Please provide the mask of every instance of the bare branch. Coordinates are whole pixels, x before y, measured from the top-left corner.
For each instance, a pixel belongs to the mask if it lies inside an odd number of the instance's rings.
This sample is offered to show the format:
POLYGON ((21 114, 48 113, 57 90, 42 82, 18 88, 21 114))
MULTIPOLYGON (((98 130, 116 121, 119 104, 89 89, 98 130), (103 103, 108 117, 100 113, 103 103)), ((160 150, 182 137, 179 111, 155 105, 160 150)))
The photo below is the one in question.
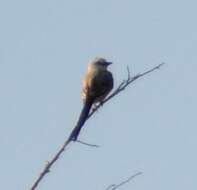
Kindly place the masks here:
MULTIPOLYGON (((115 96, 119 94, 121 91, 125 90, 125 88, 139 78, 140 78, 160 68, 164 63, 162 63, 157 66, 143 73, 136 75, 133 77, 130 76, 130 72, 128 67, 127 66, 127 71, 128 75, 126 80, 123 80, 117 88, 118 89, 115 89, 113 93, 109 96, 102 102, 102 106, 111 99, 115 96)), ((71 133, 68 139, 67 139, 59 150, 53 157, 46 165, 38 177, 35 181, 30 189, 31 190, 35 190, 40 182, 45 177, 47 173, 49 173, 52 166, 59 158, 60 156, 63 152, 67 146, 72 140, 72 138, 71 133)), ((89 119, 101 106, 101 104, 100 104, 93 109, 92 110, 87 119, 89 119)), ((89 145, 91 144, 85 143, 83 141, 83 144, 89 145)), ((98 146, 96 145, 90 145, 92 146, 98 146)), ((80 143, 82 143, 81 141, 80 143)))
POLYGON ((121 186, 126 185, 124 184, 128 183, 133 179, 138 176, 142 174, 142 172, 139 172, 131 176, 127 179, 123 181, 118 184, 113 184, 108 186, 105 190, 113 190, 117 189, 121 186))
POLYGON ((87 119, 89 118, 102 106, 112 98, 118 94, 122 91, 130 84, 139 78, 140 78, 158 69, 160 69, 161 66, 165 64, 166 63, 162 63, 149 70, 143 73, 135 75, 136 76, 132 77, 131 78, 129 68, 127 67, 128 76, 127 80, 123 80, 120 84, 111 94, 111 95, 106 98, 102 103, 102 105, 100 104, 95 107, 90 113, 87 119))

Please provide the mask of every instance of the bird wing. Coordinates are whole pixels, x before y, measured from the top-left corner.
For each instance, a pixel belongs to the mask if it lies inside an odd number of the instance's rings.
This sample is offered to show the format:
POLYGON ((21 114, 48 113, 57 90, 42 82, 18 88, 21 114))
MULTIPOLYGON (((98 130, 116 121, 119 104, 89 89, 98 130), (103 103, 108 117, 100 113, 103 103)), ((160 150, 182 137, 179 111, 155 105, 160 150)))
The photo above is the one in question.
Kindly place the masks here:
POLYGON ((95 97, 95 101, 102 101, 108 94, 112 89, 113 87, 113 77, 111 73, 112 72, 106 71, 103 71, 96 73, 93 78, 92 77, 91 83, 89 87, 89 96, 94 97, 95 97))

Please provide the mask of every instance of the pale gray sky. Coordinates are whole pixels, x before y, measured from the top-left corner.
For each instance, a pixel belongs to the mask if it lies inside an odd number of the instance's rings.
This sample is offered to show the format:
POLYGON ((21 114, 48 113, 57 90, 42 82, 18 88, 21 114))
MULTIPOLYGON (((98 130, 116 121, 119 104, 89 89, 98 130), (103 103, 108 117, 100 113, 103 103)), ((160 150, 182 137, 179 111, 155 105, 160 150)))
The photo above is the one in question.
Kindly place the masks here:
POLYGON ((51 173, 45 178, 38 189, 43 190, 66 189, 87 189, 102 190, 108 185, 122 180, 139 171, 144 173, 120 189, 145 190, 187 189, 192 190, 197 190, 196 174, 197 168, 196 160, 197 134, 196 123, 197 91, 196 87, 197 77, 197 27, 196 23, 197 13, 197 1, 159 0, 139 1, 123 0, 119 1, 111 0, 86 0, 82 1, 52 0, 31 1, 25 0, 0 1, 0 85, 1 89, 0 98, 0 145, 1 149, 0 168, 0 189, 15 190, 23 190, 28 189, 45 164, 58 149, 74 126, 82 106, 80 96, 83 77, 86 71, 88 62, 96 56, 102 56, 114 62, 110 69, 114 74, 116 86, 127 76, 126 69, 127 64, 131 69, 133 75, 142 72, 162 62, 167 63, 161 69, 138 81, 124 92, 104 106, 98 113, 87 122, 79 138, 87 142, 102 145, 96 149, 77 144, 70 146, 53 168, 51 173))

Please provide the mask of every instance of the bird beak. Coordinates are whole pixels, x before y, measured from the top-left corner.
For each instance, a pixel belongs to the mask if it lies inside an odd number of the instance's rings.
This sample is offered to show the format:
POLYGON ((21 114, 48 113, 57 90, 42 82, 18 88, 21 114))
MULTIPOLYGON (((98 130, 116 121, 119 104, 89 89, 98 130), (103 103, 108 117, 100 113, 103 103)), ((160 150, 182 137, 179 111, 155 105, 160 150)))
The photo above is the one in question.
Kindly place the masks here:
POLYGON ((113 63, 111 62, 107 62, 107 66, 111 65, 113 63))

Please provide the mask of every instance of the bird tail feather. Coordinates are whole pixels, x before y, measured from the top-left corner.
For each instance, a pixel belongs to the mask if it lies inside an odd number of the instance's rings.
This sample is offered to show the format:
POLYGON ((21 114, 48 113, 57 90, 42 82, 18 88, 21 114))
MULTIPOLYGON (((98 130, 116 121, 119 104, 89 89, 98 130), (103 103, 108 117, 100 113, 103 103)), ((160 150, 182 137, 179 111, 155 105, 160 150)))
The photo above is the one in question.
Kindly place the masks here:
POLYGON ((75 127, 71 133, 70 138, 69 136, 69 140, 76 141, 81 130, 89 114, 91 107, 93 103, 93 100, 89 98, 88 101, 87 99, 84 105, 79 118, 77 123, 75 127))

